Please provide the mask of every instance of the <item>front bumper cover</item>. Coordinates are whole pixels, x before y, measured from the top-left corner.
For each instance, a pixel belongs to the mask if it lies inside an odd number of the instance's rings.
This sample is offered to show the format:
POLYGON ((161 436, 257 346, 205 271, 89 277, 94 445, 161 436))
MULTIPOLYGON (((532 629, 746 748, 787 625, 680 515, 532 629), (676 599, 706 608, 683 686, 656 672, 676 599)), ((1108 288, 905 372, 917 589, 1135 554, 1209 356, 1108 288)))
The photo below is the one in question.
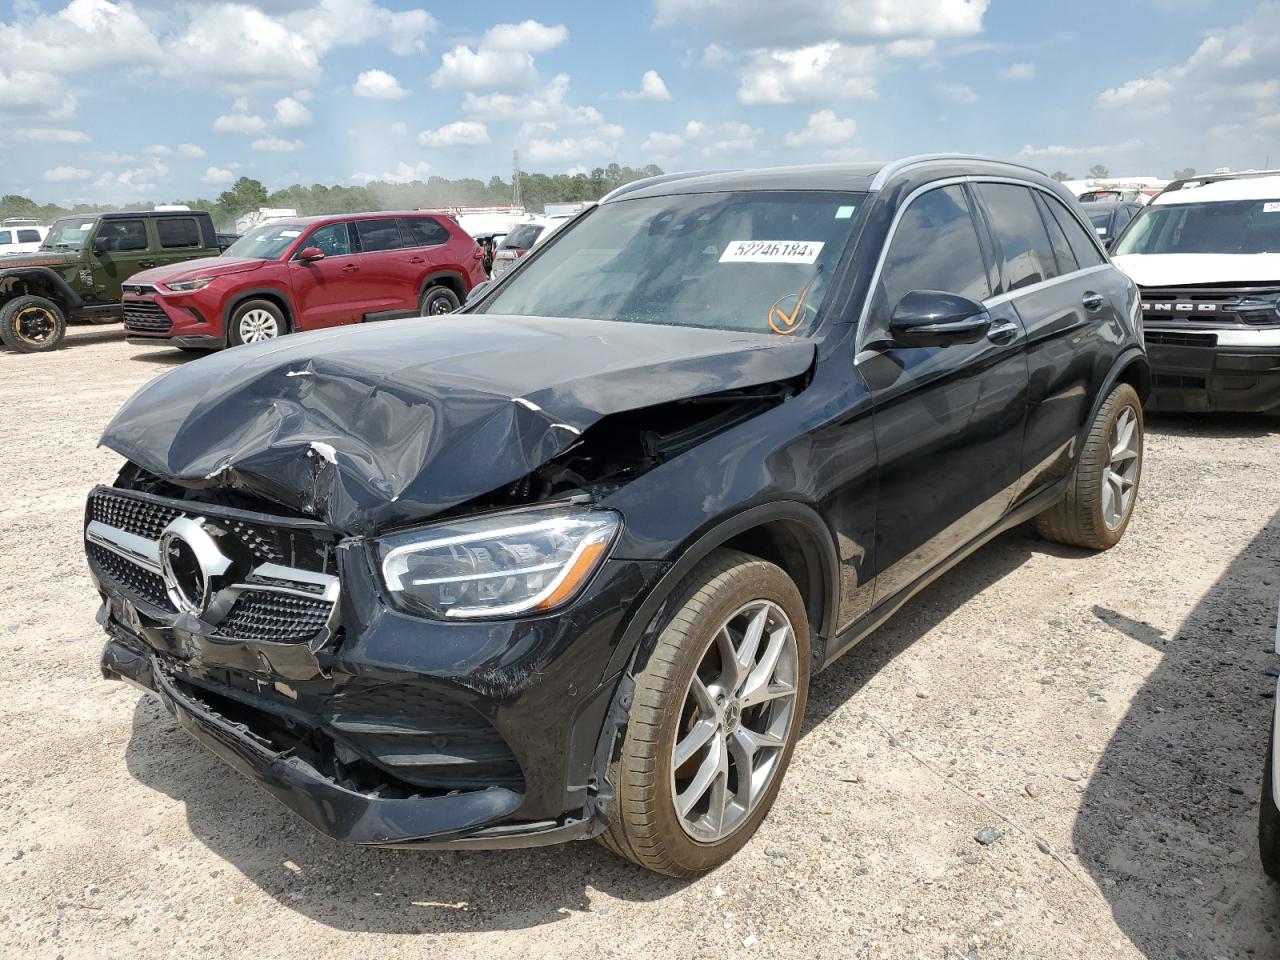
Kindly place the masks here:
POLYGON ((1280 330, 1269 328, 1253 330, 1194 328, 1148 328, 1146 332, 1146 348, 1153 375, 1153 393, 1146 406, 1151 410, 1189 412, 1280 412, 1280 330))

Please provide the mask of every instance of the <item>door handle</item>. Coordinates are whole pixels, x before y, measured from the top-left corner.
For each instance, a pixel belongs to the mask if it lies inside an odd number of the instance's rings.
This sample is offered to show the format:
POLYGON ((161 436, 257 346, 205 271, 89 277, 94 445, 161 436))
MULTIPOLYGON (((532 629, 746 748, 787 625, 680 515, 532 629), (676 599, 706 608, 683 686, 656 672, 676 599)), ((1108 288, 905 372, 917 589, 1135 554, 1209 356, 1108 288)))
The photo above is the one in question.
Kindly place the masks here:
POLYGON ((426 262, 424 257, 418 256, 414 256, 409 259, 409 262, 415 264, 420 264, 426 262))
POLYGON ((351 273, 358 272, 359 269, 358 266, 351 264, 343 266, 342 271, 345 273, 351 273))
POLYGON ((144 268, 153 268, 157 263, 153 260, 140 260, 138 265, 144 268))
POLYGON ((1018 325, 1011 320, 994 321, 987 331, 987 339, 993 343, 1002 345, 1010 343, 1016 338, 1019 331, 1018 325))
POLYGON ((1101 309, 1104 303, 1104 298, 1101 294, 1090 291, 1085 294, 1082 299, 1082 305, 1088 310, 1092 312, 1101 309))

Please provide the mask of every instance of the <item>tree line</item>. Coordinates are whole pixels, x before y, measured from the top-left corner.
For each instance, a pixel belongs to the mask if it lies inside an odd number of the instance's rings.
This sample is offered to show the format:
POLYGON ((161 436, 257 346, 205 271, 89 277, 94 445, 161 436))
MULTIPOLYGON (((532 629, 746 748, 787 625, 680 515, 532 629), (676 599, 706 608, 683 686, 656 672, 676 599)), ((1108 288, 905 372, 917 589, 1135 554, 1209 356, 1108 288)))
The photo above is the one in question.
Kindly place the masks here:
MULTIPOLYGON (((1087 179, 1106 179, 1110 177, 1109 169, 1104 164, 1096 164, 1088 170, 1087 179)), ((1195 176, 1196 172, 1195 168, 1188 167, 1173 171, 1172 179, 1176 180, 1187 179, 1195 176)), ((1061 182, 1079 179, 1066 172, 1059 170, 1052 174, 1052 178, 1061 182)))
MULTIPOLYGON (((211 213, 220 230, 232 230, 238 216, 261 207, 293 208, 301 215, 352 213, 374 210, 512 204, 514 192, 512 182, 495 175, 486 181, 470 178, 452 179, 436 176, 404 183, 373 181, 364 186, 315 184, 308 186, 297 184, 272 192, 257 179, 243 176, 215 198, 179 198, 123 204, 78 204, 69 208, 54 204, 40 204, 25 196, 11 194, 0 197, 0 218, 29 217, 47 224, 60 217, 132 209, 150 210, 157 202, 179 203, 211 213)), ((638 169, 613 163, 586 173, 566 174, 520 173, 520 192, 524 208, 540 213, 546 203, 597 200, 614 188, 637 179, 663 174, 662 168, 652 164, 638 169)))

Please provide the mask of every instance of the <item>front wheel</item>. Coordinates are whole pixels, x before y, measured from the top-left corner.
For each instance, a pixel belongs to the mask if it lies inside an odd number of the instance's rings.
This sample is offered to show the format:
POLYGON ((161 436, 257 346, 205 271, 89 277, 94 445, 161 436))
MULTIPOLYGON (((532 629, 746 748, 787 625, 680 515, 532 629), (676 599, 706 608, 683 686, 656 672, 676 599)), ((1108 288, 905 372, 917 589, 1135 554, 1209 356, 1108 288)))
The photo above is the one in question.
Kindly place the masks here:
POLYGON ((265 300, 251 300, 239 306, 233 313, 227 339, 232 346, 263 342, 276 338, 288 332, 287 322, 282 311, 274 304, 265 300))
POLYGON ((719 550, 695 569, 677 594, 674 610, 645 666, 638 672, 623 745, 608 775, 616 791, 608 829, 599 839, 615 853, 655 872, 678 877, 692 877, 723 864, 748 842, 772 807, 797 739, 807 697, 810 660, 809 628, 804 605, 795 583, 778 566, 736 551, 719 550))
POLYGON ((19 296, 7 302, 0 309, 0 338, 6 346, 15 351, 25 353, 51 352, 61 346, 66 334, 66 319, 61 309, 54 301, 38 296, 19 296))
POLYGON ((460 307, 460 302, 456 293, 447 287, 437 285, 426 288, 420 300, 419 308, 421 316, 439 316, 451 313, 460 307))
POLYGON ((1130 521, 1140 482, 1144 447, 1144 424, 1141 400, 1130 384, 1115 385, 1098 411, 1080 452, 1063 499, 1036 518, 1037 530, 1045 539, 1064 544, 1099 550, 1109 549, 1121 540, 1130 521))

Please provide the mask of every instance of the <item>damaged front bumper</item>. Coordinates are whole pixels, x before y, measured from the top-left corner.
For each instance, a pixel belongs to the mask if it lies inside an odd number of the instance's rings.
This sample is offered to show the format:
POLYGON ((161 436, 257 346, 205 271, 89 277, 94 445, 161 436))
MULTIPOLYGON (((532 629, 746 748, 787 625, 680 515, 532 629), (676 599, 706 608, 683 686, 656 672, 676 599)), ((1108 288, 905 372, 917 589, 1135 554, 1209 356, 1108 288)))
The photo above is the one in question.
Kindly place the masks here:
POLYGON ((104 601, 98 618, 109 636, 102 662, 103 676, 130 681, 158 697, 180 726, 211 752, 334 839, 362 844, 494 848, 529 846, 591 836, 601 831, 610 795, 602 774, 620 715, 614 700, 621 681, 614 658, 632 635, 631 616, 668 565, 650 561, 608 560, 576 602, 559 614, 521 620, 458 623, 431 621, 401 613, 387 604, 364 542, 357 539, 326 542, 320 525, 101 487, 93 494, 85 525, 90 568, 104 601), (174 510, 206 515, 212 525, 252 546, 254 567, 234 602, 218 630, 166 608, 144 537, 174 510), (342 585, 327 616, 306 596, 266 603, 255 593, 273 588, 298 593, 307 571, 287 564, 306 564, 316 580, 329 575, 342 585), (105 536, 95 522, 129 526, 136 539, 105 536), (281 617, 307 618, 310 636, 282 627, 281 617), (274 558, 273 580, 262 575, 262 561, 274 558))

